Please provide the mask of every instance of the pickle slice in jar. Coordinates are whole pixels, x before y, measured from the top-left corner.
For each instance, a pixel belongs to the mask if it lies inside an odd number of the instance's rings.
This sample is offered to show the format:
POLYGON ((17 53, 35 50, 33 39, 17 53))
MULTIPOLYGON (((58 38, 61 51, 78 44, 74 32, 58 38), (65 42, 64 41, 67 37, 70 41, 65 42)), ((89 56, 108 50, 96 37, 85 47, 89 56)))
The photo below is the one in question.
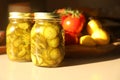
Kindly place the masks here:
POLYGON ((39 34, 36 34, 36 35, 32 37, 31 41, 33 41, 31 42, 35 44, 34 45, 38 46, 36 47, 46 48, 47 47, 47 43, 45 38, 43 38, 45 37, 39 34))
POLYGON ((54 66, 58 65, 56 63, 58 62, 54 60, 45 60, 44 64, 45 63, 46 63, 48 67, 54 66))
POLYGON ((18 59, 17 58, 11 54, 7 54, 9 59, 14 60, 18 59))
POLYGON ((43 35, 43 34, 45 27, 44 26, 40 26, 39 29, 38 29, 40 34, 43 35))
POLYGON ((53 48, 50 47, 45 50, 43 50, 42 56, 43 60, 43 64, 42 65, 44 64, 44 67, 45 65, 48 66, 52 65, 56 62, 54 61, 50 58, 49 54, 53 48))
POLYGON ((32 54, 31 53, 32 62, 35 64, 37 64, 36 56, 32 54))
POLYGON ((43 34, 45 27, 46 26, 40 26, 42 25, 35 27, 37 28, 32 28, 31 35, 32 36, 33 36, 37 33, 41 35, 43 35, 43 34))
POLYGON ((36 29, 33 25, 31 32, 31 37, 32 37, 36 35, 36 31, 35 33, 36 29))
POLYGON ((44 62, 41 64, 39 65, 41 66, 48 66, 48 64, 44 62))
POLYGON ((44 50, 43 49, 42 56, 44 60, 49 60, 50 59, 49 52, 53 49, 49 47, 50 48, 48 48, 44 50))
POLYGON ((43 61, 42 57, 36 55, 37 65, 41 65, 43 62, 43 61))
POLYGON ((12 34, 14 32, 15 28, 16 27, 11 24, 9 24, 6 31, 6 35, 12 34))
POLYGON ((35 65, 40 66, 41 66, 41 65, 43 62, 42 56, 41 58, 39 55, 37 55, 31 54, 32 61, 35 65))
POLYGON ((39 42, 40 43, 37 43, 40 47, 45 48, 47 47, 47 43, 45 37, 39 34, 37 38, 38 38, 39 42))
POLYGON ((15 36, 20 36, 24 33, 23 29, 19 28, 16 28, 14 32, 15 36))
POLYGON ((62 27, 56 24, 57 25, 53 27, 56 29, 57 33, 60 33, 61 28, 62 27))
POLYGON ((18 27, 25 30, 26 29, 28 29, 29 25, 27 22, 25 23, 20 23, 19 22, 18 27))
POLYGON ((26 32, 27 33, 23 33, 25 34, 22 36, 23 43, 24 41, 27 45, 30 44, 30 34, 26 32))
POLYGON ((43 33, 46 39, 51 39, 55 38, 58 34, 55 28, 50 26, 48 27, 46 27, 43 33))
POLYGON ((41 54, 44 54, 42 55, 43 59, 43 63, 46 63, 48 67, 53 66, 57 66, 59 64, 57 63, 61 60, 58 59, 61 58, 61 54, 60 54, 59 50, 56 50, 57 48, 53 48, 49 47, 46 51, 45 49, 45 52, 41 54), (55 49, 55 50, 54 50, 54 49, 55 49), (58 60, 59 60, 59 61, 58 61, 58 60))
POLYGON ((19 47, 19 46, 21 43, 21 38, 19 37, 15 39, 14 38, 13 45, 15 47, 19 47))
POLYGON ((61 52, 59 48, 54 48, 49 54, 51 58, 52 59, 56 60, 57 59, 61 57, 62 57, 61 52))
POLYGON ((57 37, 53 39, 48 39, 47 41, 49 46, 51 47, 55 47, 54 48, 59 46, 60 41, 59 37, 57 37))
POLYGON ((25 57, 25 58, 27 61, 31 61, 31 55, 29 54, 28 53, 25 57))
POLYGON ((26 53, 26 52, 25 48, 21 48, 23 49, 19 52, 18 52, 17 56, 19 57, 23 57, 26 53))

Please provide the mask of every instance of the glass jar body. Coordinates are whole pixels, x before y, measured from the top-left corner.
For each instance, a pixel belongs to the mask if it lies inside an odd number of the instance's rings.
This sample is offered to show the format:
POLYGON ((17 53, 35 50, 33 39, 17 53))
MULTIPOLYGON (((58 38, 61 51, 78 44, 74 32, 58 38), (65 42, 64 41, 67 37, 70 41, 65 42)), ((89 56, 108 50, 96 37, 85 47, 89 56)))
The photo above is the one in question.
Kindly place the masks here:
POLYGON ((19 61, 31 61, 30 46, 30 35, 31 25, 30 20, 26 19, 22 19, 12 18, 14 19, 10 19, 10 21, 7 27, 6 34, 6 41, 7 53, 8 57, 10 60, 19 61))
POLYGON ((45 19, 45 20, 36 19, 35 23, 31 31, 31 53, 32 61, 35 65, 39 66, 50 67, 60 66, 59 65, 62 61, 64 57, 65 54, 64 49, 65 49, 64 42, 64 32, 58 21, 54 19, 47 19, 49 20, 45 19))

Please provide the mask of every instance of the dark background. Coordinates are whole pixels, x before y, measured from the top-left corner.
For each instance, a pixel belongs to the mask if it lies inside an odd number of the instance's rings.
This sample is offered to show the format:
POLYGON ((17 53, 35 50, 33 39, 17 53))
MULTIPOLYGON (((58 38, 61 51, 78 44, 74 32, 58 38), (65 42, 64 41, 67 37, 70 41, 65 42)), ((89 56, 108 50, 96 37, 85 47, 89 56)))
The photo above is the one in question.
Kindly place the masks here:
POLYGON ((84 10, 94 14, 99 13, 100 15, 113 17, 118 18, 120 18, 120 0, 0 0, 0 30, 5 30, 8 23, 8 13, 12 11, 28 12, 44 11, 53 11, 60 8, 65 8, 67 7, 75 9, 84 10))

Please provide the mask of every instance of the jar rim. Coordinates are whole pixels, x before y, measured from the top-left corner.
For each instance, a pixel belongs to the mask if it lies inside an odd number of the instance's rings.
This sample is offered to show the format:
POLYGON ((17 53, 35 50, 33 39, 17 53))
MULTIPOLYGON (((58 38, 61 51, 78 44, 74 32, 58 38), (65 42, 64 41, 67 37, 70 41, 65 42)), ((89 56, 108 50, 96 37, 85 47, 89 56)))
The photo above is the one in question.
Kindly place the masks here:
POLYGON ((22 18, 27 19, 32 19, 33 18, 33 14, 31 13, 19 12, 9 12, 9 18, 20 18, 18 19, 22 18))
POLYGON ((34 15, 34 19, 55 19, 59 18, 59 14, 50 12, 35 12, 34 15))

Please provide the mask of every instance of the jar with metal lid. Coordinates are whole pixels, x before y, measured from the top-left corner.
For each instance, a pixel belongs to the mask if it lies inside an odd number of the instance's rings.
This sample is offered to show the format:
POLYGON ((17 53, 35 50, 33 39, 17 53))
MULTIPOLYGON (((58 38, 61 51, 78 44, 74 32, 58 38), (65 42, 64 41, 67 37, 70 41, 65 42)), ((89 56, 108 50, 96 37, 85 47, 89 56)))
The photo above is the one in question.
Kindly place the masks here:
POLYGON ((60 20, 57 14, 41 12, 36 12, 35 14, 34 12, 35 22, 35 23, 31 31, 31 55, 32 61, 35 65, 39 66, 48 67, 53 67, 60 66, 60 64, 64 58, 65 53, 64 48, 65 50, 64 41, 64 32, 60 24, 60 20))
POLYGON ((11 60, 18 61, 31 61, 30 45, 30 32, 32 27, 31 20, 32 22, 31 14, 29 13, 13 12, 10 12, 9 15, 9 23, 6 30, 6 45, 8 58, 11 60))

